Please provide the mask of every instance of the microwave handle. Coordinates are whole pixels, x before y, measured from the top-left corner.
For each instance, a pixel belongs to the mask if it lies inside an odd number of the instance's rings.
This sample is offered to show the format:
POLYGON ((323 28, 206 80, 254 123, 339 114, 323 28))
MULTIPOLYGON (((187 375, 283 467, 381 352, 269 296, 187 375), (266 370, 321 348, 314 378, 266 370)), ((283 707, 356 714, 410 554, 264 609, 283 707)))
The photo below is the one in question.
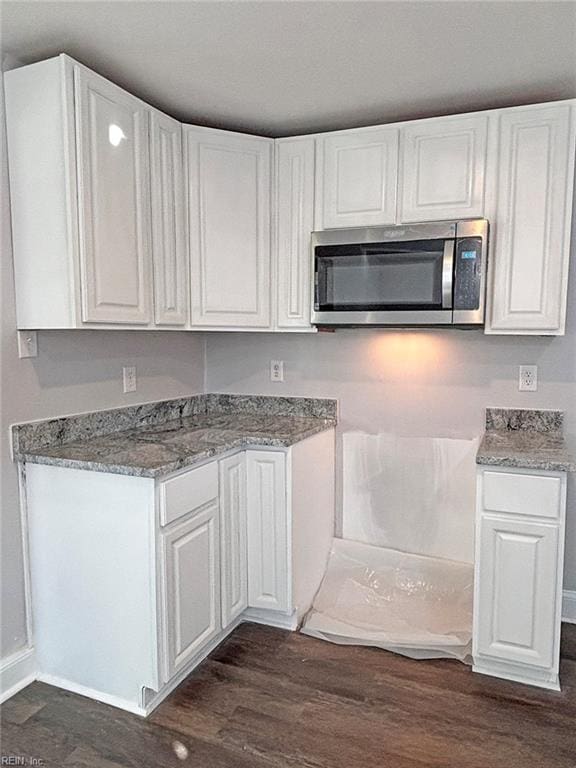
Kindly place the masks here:
POLYGON ((452 239, 446 239, 444 245, 443 259, 442 266, 442 309, 452 309, 453 301, 453 269, 456 241, 452 239))

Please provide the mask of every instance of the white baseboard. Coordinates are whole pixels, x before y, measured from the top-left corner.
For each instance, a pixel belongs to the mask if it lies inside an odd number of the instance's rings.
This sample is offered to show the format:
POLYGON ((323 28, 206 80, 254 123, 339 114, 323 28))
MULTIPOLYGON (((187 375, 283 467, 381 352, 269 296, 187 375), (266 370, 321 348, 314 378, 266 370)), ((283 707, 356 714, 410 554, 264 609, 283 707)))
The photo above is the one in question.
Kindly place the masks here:
POLYGON ((99 691, 88 687, 50 674, 38 673, 37 679, 42 682, 71 692, 130 712, 141 716, 145 715, 145 710, 136 703, 110 694, 103 693, 99 691))
POLYGON ((576 590, 563 590, 562 613, 562 621, 564 622, 576 624, 576 590))
POLYGON ((32 682, 37 679, 35 654, 33 648, 27 647, 19 651, 4 659, 0 662, 0 703, 2 703, 21 690, 32 682))
POLYGON ((248 608, 242 615, 242 621, 258 623, 277 628, 286 629, 291 631, 295 631, 298 625, 298 618, 296 612, 288 614, 276 611, 254 608, 248 608))

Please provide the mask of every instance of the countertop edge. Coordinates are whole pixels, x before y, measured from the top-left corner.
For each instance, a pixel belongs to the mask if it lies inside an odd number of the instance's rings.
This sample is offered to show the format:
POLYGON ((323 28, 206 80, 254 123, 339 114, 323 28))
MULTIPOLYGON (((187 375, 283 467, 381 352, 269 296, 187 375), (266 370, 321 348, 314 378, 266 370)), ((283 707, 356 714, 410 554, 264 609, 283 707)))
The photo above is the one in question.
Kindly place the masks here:
POLYGON ((507 456, 498 456, 477 454, 476 461, 476 466, 490 466, 523 469, 531 469, 543 471, 570 472, 576 472, 576 462, 568 460, 567 461, 535 459, 521 459, 517 457, 507 456))

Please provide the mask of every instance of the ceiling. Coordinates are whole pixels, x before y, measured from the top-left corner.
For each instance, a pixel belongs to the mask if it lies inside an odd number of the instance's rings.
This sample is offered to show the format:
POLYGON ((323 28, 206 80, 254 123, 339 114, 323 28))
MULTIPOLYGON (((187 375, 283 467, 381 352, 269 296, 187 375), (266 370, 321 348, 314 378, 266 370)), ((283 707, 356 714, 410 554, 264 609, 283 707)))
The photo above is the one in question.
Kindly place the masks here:
POLYGON ((274 136, 282 136, 576 96, 576 2, 478 2, 459 0, 448 2, 350 2, 246 1, 178 2, 18 1, 6 0, 0 4, 1 51, 26 64, 64 51, 180 120, 274 136))

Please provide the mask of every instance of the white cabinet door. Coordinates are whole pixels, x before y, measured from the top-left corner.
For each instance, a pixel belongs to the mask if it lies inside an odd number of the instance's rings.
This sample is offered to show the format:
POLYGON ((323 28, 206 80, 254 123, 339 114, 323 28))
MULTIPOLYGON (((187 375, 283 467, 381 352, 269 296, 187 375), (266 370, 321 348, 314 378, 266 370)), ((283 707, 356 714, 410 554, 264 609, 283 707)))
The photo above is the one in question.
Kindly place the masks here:
POLYGON ((475 614, 475 641, 474 656, 483 656, 548 669, 554 665, 557 603, 557 573, 559 553, 559 528, 558 524, 529 522, 503 516, 483 515, 480 524, 480 532, 475 579, 477 583, 475 614))
POLYGON ((152 243, 153 247, 155 323, 159 325, 184 325, 187 319, 188 291, 187 247, 186 243, 182 140, 181 123, 155 111, 151 114, 151 165, 152 243))
POLYGON ((285 454, 277 452, 246 451, 247 468, 248 560, 248 603, 250 607, 282 611, 289 611, 291 596, 289 569, 289 542, 287 513, 286 464, 285 454))
POLYGON ((149 113, 145 104, 103 78, 75 64, 74 68, 76 113, 82 312, 83 322, 147 324, 151 319, 151 292, 149 166, 148 127, 149 113))
POLYGON ((394 223, 396 215, 396 199, 398 168, 398 128, 383 127, 378 129, 353 131, 329 135, 319 140, 319 150, 322 155, 318 170, 321 175, 319 195, 321 203, 320 210, 320 219, 317 223, 317 229, 386 225, 394 223))
POLYGON ((488 119, 486 115, 469 117, 441 118, 415 122, 401 129, 401 156, 399 189, 400 209, 399 218, 401 222, 413 222, 480 217, 484 216, 484 188, 488 119))
POLYGON ((214 503, 201 507, 199 511, 161 535, 162 541, 165 613, 166 679, 170 679, 197 654, 220 630, 220 580, 218 503, 214 503))
POLYGON ((497 203, 492 223, 489 262, 491 271, 487 331, 492 333, 541 334, 559 335, 564 334, 574 171, 574 108, 568 105, 546 105, 503 111, 499 117, 499 149, 497 203))
POLYGON ((219 462, 220 484, 220 522, 222 597, 222 627, 226 628, 247 606, 247 568, 246 471, 245 454, 242 452, 219 462))
POLYGON ((314 139, 294 139, 276 140, 277 212, 277 327, 282 328, 310 328, 312 265, 310 237, 313 230, 314 204, 314 164, 315 144, 314 139))
POLYGON ((202 327, 270 327, 270 271, 271 251, 270 228, 271 209, 270 176, 273 140, 207 129, 183 126, 186 143, 191 271, 192 325, 202 327))

